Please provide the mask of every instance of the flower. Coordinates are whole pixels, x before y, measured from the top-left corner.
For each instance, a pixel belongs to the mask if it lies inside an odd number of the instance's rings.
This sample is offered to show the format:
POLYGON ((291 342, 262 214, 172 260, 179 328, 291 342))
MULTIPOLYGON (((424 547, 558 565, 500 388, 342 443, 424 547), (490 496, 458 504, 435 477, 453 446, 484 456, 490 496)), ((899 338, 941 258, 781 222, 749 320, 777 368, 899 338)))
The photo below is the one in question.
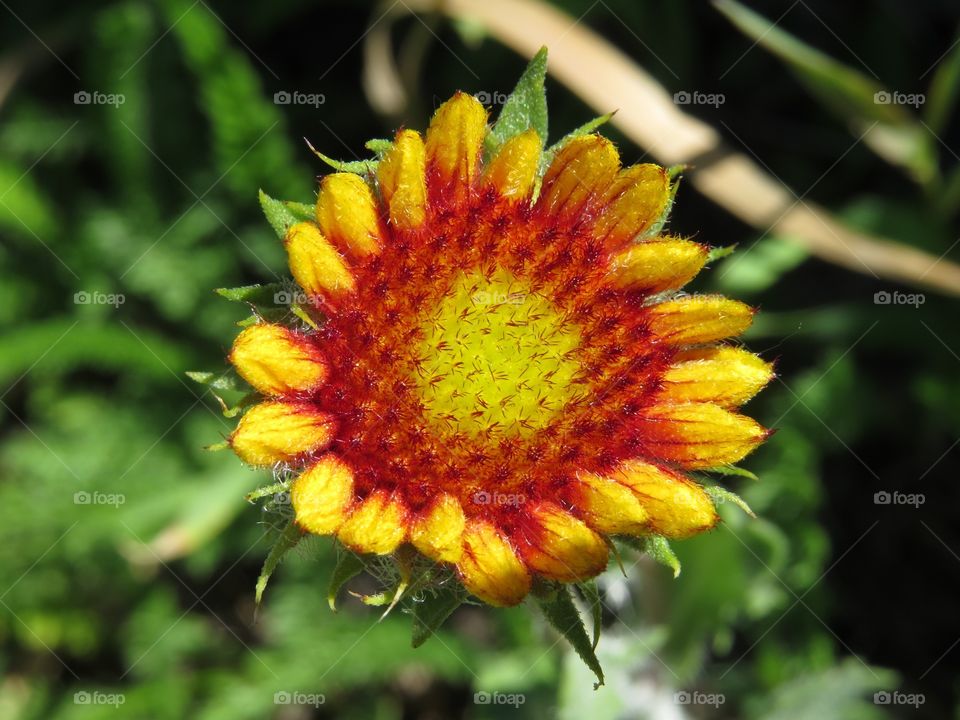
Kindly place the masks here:
POLYGON ((709 530, 719 521, 712 497, 688 472, 736 463, 764 440, 769 431, 735 410, 771 380, 772 366, 730 342, 752 323, 752 308, 721 296, 677 293, 709 260, 706 246, 661 231, 675 189, 667 170, 652 164, 622 165, 613 143, 595 133, 575 136, 547 157, 538 131, 528 127, 499 142, 491 142, 487 111, 476 98, 460 92, 438 108, 425 136, 403 128, 384 152, 374 173, 337 172, 322 178, 314 220, 297 222, 284 235, 290 270, 306 297, 309 323, 294 327, 262 321, 241 331, 229 356, 240 376, 265 398, 245 413, 229 442, 249 465, 294 469, 290 495, 296 524, 305 532, 333 536, 354 552, 388 556, 409 545, 430 561, 450 567, 468 591, 490 605, 512 606, 528 595, 535 577, 565 583, 587 580, 607 567, 611 536, 684 538, 709 530))

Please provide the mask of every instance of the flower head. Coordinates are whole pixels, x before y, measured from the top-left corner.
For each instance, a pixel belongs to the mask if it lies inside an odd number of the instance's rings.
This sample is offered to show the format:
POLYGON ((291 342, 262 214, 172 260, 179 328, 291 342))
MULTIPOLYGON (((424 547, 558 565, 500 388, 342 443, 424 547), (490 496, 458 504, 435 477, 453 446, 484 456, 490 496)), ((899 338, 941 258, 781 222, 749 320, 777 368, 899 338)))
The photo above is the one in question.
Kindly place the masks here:
POLYGON ((491 135, 487 110, 471 95, 459 93, 439 107, 424 137, 409 128, 398 132, 372 172, 339 172, 322 178, 314 219, 291 224, 283 237, 292 274, 305 296, 306 322, 294 327, 262 321, 243 330, 229 355, 239 374, 264 397, 243 416, 229 444, 248 464, 292 469, 290 496, 297 525, 303 532, 333 536, 354 552, 390 556, 407 547, 452 572, 472 595, 493 605, 514 605, 526 597, 536 577, 565 583, 587 580, 607 567, 611 536, 684 538, 709 530, 719 521, 711 495, 688 472, 736 463, 767 437, 767 430, 735 409, 770 381, 771 365, 729 342, 751 325, 752 308, 721 296, 679 294, 710 257, 705 246, 661 231, 675 188, 666 169, 648 163, 623 167, 616 147, 601 135, 581 134, 546 152, 538 130, 525 126, 506 138, 491 135))

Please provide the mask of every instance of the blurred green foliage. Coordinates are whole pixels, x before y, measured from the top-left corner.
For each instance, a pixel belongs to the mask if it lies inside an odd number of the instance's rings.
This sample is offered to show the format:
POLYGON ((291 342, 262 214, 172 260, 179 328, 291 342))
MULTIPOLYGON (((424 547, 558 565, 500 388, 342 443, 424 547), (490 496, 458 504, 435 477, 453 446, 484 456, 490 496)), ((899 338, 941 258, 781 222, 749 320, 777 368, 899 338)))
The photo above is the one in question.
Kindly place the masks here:
MULTIPOLYGON (((682 575, 630 556, 600 579, 605 631, 598 650, 608 686, 594 693, 592 675, 531 607, 495 612, 465 606, 421 649, 410 648, 409 619, 397 614, 377 623, 378 612, 348 598, 336 616, 327 608, 326 583, 337 558, 329 542, 305 542, 278 570, 257 614, 252 589, 276 533, 276 518, 242 499, 265 479, 227 454, 203 451, 232 429, 208 388, 189 382, 185 370, 226 368, 223 357, 245 309, 212 294, 215 287, 277 281, 286 274, 283 252, 258 207, 257 190, 310 203, 314 176, 327 171, 297 139, 304 134, 328 156, 356 159, 368 137, 384 137, 398 124, 372 112, 361 88, 361 37, 382 6, 290 0, 248 8, 183 0, 81 2, 54 16, 38 6, 4 4, 0 77, 16 81, 0 107, 0 649, 0 718, 193 718, 684 717, 869 719, 904 715, 942 718, 955 715, 957 659, 948 652, 960 632, 953 598, 943 589, 958 573, 954 441, 960 434, 959 332, 950 300, 927 294, 921 308, 874 304, 876 291, 917 292, 811 260, 786 238, 759 236, 682 188, 672 227, 716 245, 740 242, 740 250, 705 274, 698 287, 732 293, 764 308, 747 342, 779 362, 780 378, 750 409, 779 433, 746 464, 761 480, 729 479, 760 517, 724 505, 722 529, 676 545, 682 575), (874 505, 875 491, 925 492, 921 510, 874 505), (318 108, 274 104, 272 93, 294 89, 326 95, 318 108), (872 693, 899 690, 926 695, 922 707, 876 705, 872 693), (324 695, 320 707, 275 704, 276 692, 324 695), (79 91, 124 95, 122 105, 74 104, 79 91), (474 692, 523 695, 516 706, 476 703, 474 692), (723 697, 722 704, 678 704, 678 691, 723 697), (119 692, 123 705, 94 704, 119 692)), ((800 76, 798 81, 705 3, 558 2, 644 64, 671 90, 724 91, 724 108, 689 108, 757 153, 784 181, 861 227, 955 259, 960 179, 954 114, 960 63, 947 2, 904 14, 886 2, 882 18, 825 3, 801 3, 782 23, 820 48, 819 55, 769 32, 763 42, 800 76), (922 113, 883 115, 924 146, 886 166, 846 132, 876 105, 835 102, 861 74, 883 73, 876 86, 931 93, 922 113)), ((507 93, 524 62, 470 28, 431 21, 429 34, 407 17, 392 30, 402 53, 424 56, 404 124, 421 126, 434 103, 455 89, 507 93)), ((552 141, 592 117, 582 103, 550 80, 552 141)), ((741 16, 741 28, 760 36, 758 19, 741 16)), ((370 593, 376 585, 361 576, 349 588, 370 593)), ((776 21, 783 10, 757 3, 757 10, 776 21)), ((621 141, 626 160, 642 154, 621 141)))

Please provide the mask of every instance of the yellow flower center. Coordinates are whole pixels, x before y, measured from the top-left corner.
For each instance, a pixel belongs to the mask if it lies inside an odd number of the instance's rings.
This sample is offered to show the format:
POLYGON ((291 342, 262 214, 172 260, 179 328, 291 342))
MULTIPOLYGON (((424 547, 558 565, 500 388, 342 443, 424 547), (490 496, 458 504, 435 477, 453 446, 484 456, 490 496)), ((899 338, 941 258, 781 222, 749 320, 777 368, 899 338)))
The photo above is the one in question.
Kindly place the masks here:
POLYGON ((574 356, 581 340, 577 327, 563 317, 547 298, 531 290, 530 286, 501 268, 488 276, 478 271, 459 275, 422 329, 424 339, 417 355, 423 360, 415 377, 430 420, 443 434, 465 433, 469 435, 526 436, 545 427, 579 392, 575 379, 581 367, 574 356))

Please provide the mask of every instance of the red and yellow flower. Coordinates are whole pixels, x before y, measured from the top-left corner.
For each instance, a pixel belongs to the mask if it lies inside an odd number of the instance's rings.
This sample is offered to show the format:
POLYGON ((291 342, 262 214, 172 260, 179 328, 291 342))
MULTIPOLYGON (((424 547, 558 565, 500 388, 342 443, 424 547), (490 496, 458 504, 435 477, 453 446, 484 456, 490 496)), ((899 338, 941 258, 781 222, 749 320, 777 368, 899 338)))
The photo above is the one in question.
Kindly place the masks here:
POLYGON ((515 605, 529 593, 533 577, 573 583, 593 577, 607 567, 610 535, 688 537, 713 528, 719 519, 710 495, 687 472, 736 463, 767 437, 767 430, 736 410, 771 380, 771 365, 729 342, 751 325, 752 308, 721 296, 678 293, 708 261, 708 249, 696 242, 660 232, 674 189, 666 169, 648 163, 622 167, 615 145, 599 135, 582 135, 563 145, 547 163, 537 131, 527 129, 485 153, 488 113, 474 97, 459 93, 438 109, 425 136, 401 129, 372 174, 334 173, 321 181, 315 221, 292 224, 284 239, 292 275, 310 301, 313 323, 294 328, 260 321, 238 336, 229 357, 239 373, 265 400, 246 411, 229 443, 249 465, 290 467, 297 474, 290 491, 296 522, 304 532, 334 536, 354 552, 390 555, 406 544, 434 562, 451 567, 470 593, 493 605, 515 605))

